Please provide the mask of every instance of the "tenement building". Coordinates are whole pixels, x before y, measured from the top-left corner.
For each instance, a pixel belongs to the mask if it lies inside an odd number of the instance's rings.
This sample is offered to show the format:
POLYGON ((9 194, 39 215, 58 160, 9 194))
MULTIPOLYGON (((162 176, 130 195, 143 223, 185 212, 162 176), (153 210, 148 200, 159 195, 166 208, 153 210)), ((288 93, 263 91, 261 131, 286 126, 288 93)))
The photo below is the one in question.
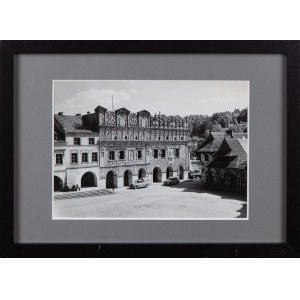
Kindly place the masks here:
POLYGON ((225 132, 211 132, 204 142, 199 147, 197 151, 202 167, 202 179, 201 177, 202 182, 213 188, 231 191, 234 192, 238 192, 247 193, 247 174, 248 152, 248 144, 247 133, 233 133, 230 131, 225 132))
POLYGON ((187 178, 190 164, 190 158, 188 144, 189 140, 188 119, 177 116, 151 115, 146 109, 135 113, 131 112, 125 108, 121 108, 114 111, 108 111, 105 107, 97 106, 93 113, 70 115, 59 113, 54 116, 54 155, 53 160, 54 168, 54 190, 58 190, 64 186, 70 187, 77 184, 81 187, 117 188, 127 186, 138 178, 148 177, 153 182, 161 182, 169 177, 177 176, 181 179, 187 178))

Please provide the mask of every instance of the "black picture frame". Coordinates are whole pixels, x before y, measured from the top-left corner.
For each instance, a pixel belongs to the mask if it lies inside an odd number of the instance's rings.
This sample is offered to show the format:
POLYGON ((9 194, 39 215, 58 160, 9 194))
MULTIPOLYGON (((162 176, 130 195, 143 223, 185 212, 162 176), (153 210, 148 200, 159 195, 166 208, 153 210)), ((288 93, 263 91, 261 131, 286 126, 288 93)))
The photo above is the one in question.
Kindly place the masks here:
POLYGON ((300 76, 300 41, 1 41, 0 46, 0 134, 1 138, 0 157, 1 162, 0 185, 1 194, 0 201, 0 256, 5 257, 300 257, 300 204, 298 183, 300 178, 300 138, 300 76), (281 54, 286 55, 287 61, 287 155, 286 159, 287 165, 287 214, 286 218, 287 222, 286 243, 272 244, 99 244, 18 244, 14 242, 14 145, 13 141, 14 131, 13 103, 14 91, 14 56, 20 54, 45 54, 54 54, 125 53, 137 54, 142 53, 187 53, 204 54, 211 53, 234 54, 281 54))

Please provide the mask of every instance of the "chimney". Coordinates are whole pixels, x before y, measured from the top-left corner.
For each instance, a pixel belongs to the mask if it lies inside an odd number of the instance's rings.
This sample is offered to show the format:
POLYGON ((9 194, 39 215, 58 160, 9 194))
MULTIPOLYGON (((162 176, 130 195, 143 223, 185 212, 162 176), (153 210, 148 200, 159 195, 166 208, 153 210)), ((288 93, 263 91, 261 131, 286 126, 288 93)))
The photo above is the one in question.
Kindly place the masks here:
POLYGON ((233 138, 233 130, 230 129, 226 131, 226 134, 231 138, 233 138))
POLYGON ((87 110, 87 114, 90 114, 89 110, 88 112, 87 110))
POLYGON ((77 113, 76 116, 80 116, 81 118, 81 114, 79 113, 77 113))
POLYGON ((59 112, 58 115, 63 116, 63 112, 59 112))

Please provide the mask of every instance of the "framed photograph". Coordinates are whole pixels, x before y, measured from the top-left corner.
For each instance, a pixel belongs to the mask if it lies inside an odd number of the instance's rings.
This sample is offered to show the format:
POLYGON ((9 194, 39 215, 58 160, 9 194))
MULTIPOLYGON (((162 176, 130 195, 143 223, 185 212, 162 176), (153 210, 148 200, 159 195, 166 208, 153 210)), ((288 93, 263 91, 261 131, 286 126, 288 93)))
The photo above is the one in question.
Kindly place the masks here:
POLYGON ((249 81, 157 80, 55 80, 53 84, 54 119, 53 134, 53 176, 52 219, 65 219, 158 220, 234 220, 240 218, 248 221, 247 198, 248 131, 249 81), (202 113, 195 114, 195 98, 202 113))
POLYGON ((1 199, 0 254, 7 257, 299 257, 300 245, 298 213, 299 144, 296 138, 300 129, 298 118, 299 103, 300 45, 299 41, 2 41, 0 45, 0 70, 1 120, 2 153, 1 185, 2 195, 1 199))

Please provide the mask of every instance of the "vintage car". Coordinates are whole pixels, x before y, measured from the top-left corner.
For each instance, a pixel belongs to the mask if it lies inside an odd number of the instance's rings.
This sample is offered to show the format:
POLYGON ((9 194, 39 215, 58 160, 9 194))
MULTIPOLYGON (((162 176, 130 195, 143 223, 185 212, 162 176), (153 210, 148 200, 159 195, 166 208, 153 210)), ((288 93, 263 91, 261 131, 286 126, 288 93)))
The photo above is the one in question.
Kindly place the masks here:
POLYGON ((175 185, 179 184, 180 181, 179 180, 177 177, 169 177, 165 182, 164 180, 163 185, 167 186, 168 185, 175 185))
POLYGON ((143 179, 139 179, 137 180, 129 186, 131 189, 135 189, 147 187, 150 185, 150 179, 148 178, 141 178, 143 179))

